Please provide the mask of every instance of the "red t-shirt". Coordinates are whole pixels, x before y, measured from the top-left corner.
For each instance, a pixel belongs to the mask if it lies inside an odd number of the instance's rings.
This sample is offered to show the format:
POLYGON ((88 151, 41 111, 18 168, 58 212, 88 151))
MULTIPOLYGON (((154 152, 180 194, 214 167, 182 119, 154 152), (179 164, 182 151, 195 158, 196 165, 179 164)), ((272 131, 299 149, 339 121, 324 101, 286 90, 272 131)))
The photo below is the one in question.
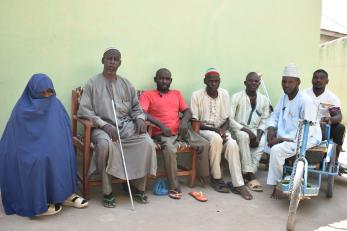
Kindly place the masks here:
MULTIPOLYGON (((143 110, 152 116, 157 119, 166 126, 171 129, 171 132, 176 135, 179 125, 179 112, 185 111, 188 107, 182 95, 179 91, 175 90, 170 90, 166 93, 162 94, 157 90, 151 90, 147 91, 144 91, 140 97, 140 104, 143 110)), ((160 128, 155 127, 153 130, 153 135, 160 133, 160 128)))

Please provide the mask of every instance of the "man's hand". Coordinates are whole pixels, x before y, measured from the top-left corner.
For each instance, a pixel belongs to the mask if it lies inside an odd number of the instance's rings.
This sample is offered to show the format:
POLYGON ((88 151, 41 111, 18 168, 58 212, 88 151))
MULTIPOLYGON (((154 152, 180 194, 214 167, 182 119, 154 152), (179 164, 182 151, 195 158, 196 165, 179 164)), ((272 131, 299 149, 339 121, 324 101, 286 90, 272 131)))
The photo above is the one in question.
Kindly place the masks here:
POLYGON ((179 126, 179 128, 178 135, 182 137, 185 137, 188 132, 188 124, 185 122, 181 120, 179 126))
POLYGON ((115 127, 114 126, 110 124, 107 124, 102 127, 102 128, 109 136, 113 142, 119 141, 118 140, 119 138, 115 127))
POLYGON ((255 148, 259 146, 259 141, 257 140, 257 136, 249 129, 245 127, 244 126, 241 130, 241 131, 246 132, 249 136, 250 142, 250 146, 251 148, 255 148))
POLYGON ((268 142, 268 146, 271 147, 277 144, 284 142, 294 142, 293 140, 286 138, 281 137, 277 138, 273 138, 271 141, 272 142, 268 142))
POLYGON ((323 124, 331 124, 331 117, 322 117, 320 123, 323 124))
POLYGON ((140 134, 146 133, 147 129, 146 131, 147 127, 143 119, 138 118, 136 119, 135 128, 135 134, 139 135, 140 134))
POLYGON ((160 128, 162 132, 162 136, 168 137, 173 136, 173 135, 170 128, 169 128, 164 125, 160 127, 160 128))

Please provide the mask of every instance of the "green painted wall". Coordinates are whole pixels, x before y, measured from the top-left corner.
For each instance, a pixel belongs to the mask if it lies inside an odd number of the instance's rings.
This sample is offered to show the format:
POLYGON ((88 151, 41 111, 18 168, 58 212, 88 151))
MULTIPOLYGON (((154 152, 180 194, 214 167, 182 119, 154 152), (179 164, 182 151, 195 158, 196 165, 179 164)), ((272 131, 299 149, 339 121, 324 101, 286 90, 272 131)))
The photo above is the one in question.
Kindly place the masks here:
POLYGON ((119 72, 131 80, 137 88, 145 89, 154 87, 152 80, 155 71, 161 67, 167 67, 172 71, 174 80, 173 87, 182 90, 188 100, 192 91, 201 88, 204 71, 209 67, 217 67, 222 73, 222 87, 229 89, 231 94, 242 89, 244 76, 250 71, 257 71, 263 73, 273 102, 277 99, 281 91, 280 78, 283 66, 292 61, 300 67, 304 77, 303 84, 308 86, 312 72, 318 64, 318 55, 321 3, 316 0, 293 0, 289 1, 269 0, 256 1, 224 0, 149 0, 145 1, 135 0, 130 1, 112 0, 38 1, 1 0, 0 5, 0 98, 1 102, 0 131, 2 131, 14 105, 22 92, 30 76, 34 73, 41 72, 46 73, 53 79, 58 95, 69 111, 71 89, 84 84, 91 76, 103 70, 100 61, 104 48, 114 46, 121 50, 123 62, 119 72))
POLYGON ((347 124, 347 104, 346 100, 347 94, 346 88, 347 66, 347 36, 321 45, 319 54, 320 62, 321 67, 327 71, 329 75, 329 81, 328 88, 334 92, 340 98, 343 116, 343 122, 347 124))

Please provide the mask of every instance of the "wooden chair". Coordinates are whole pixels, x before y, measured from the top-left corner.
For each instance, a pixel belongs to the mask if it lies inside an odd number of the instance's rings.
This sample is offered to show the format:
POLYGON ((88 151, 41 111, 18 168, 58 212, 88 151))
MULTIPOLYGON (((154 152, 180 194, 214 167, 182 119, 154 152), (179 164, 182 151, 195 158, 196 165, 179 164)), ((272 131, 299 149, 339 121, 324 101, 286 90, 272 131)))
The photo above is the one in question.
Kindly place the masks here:
MULTIPOLYGON (((90 186, 97 186, 101 185, 101 179, 89 179, 88 176, 91 158, 94 149, 94 145, 91 141, 91 132, 93 125, 91 121, 85 119, 81 119, 77 117, 77 113, 79 106, 81 95, 82 97, 83 89, 80 87, 72 91, 71 114, 72 125, 73 143, 77 155, 81 154, 82 160, 82 171, 77 173, 77 179, 81 182, 82 186, 82 193, 85 198, 89 198, 90 194, 90 186), (78 133, 78 122, 83 126, 83 131, 80 133, 78 133)), ((127 181, 117 178, 113 178, 111 183, 123 183, 127 181)))
MULTIPOLYGON (((177 155, 188 154, 190 154, 189 162, 189 166, 188 168, 180 164, 178 164, 177 169, 178 167, 177 176, 187 176, 188 178, 188 183, 189 187, 194 187, 195 183, 196 175, 196 165, 197 153, 195 149, 193 148, 188 144, 178 147, 177 151, 177 155)), ((192 120, 191 124, 194 131, 199 132, 200 122, 201 121, 196 120, 192 120)), ((151 124, 148 122, 149 126, 148 127, 148 132, 151 137, 152 134, 152 129, 155 125, 151 124)), ((166 176, 166 175, 165 171, 161 171, 157 172, 156 177, 162 177, 166 176)), ((162 155, 162 152, 159 145, 157 145, 156 151, 158 155, 162 155)), ((143 91, 139 90, 137 92, 139 99, 143 91)))

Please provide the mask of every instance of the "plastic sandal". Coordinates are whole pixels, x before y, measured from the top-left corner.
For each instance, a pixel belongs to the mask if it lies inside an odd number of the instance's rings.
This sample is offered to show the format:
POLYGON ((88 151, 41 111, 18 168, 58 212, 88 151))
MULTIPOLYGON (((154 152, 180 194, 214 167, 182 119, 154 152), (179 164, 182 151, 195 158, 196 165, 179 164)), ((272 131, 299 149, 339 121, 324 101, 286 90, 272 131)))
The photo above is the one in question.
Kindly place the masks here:
POLYGON ((234 190, 233 188, 232 193, 237 194, 241 195, 240 196, 246 200, 252 200, 253 198, 252 194, 248 191, 246 187, 244 185, 239 187, 234 187, 234 190))
POLYGON ((103 206, 107 208, 114 208, 116 205, 115 197, 111 196, 112 197, 108 197, 104 195, 102 202, 103 202, 103 206))
POLYGON ((138 202, 142 204, 146 204, 149 203, 147 195, 143 192, 135 192, 137 193, 133 193, 133 199, 138 202))
POLYGON ((261 192, 263 191, 263 187, 260 183, 259 181, 254 179, 254 180, 249 181, 247 184, 247 186, 248 186, 250 190, 257 192, 261 192))
POLYGON ((189 195, 190 195, 197 200, 201 202, 205 202, 207 201, 207 197, 200 191, 201 192, 190 192, 189 195))
POLYGON ((87 200, 80 196, 75 193, 74 192, 71 196, 66 199, 63 203, 63 205, 72 207, 77 208, 83 208, 87 206, 88 206, 88 204, 87 200))
POLYGON ((49 204, 48 206, 48 210, 45 212, 38 215, 35 216, 48 216, 53 215, 58 213, 62 210, 62 206, 60 205, 49 204))
POLYGON ((177 200, 182 198, 182 193, 176 190, 169 190, 169 197, 173 199, 176 199, 177 200))

